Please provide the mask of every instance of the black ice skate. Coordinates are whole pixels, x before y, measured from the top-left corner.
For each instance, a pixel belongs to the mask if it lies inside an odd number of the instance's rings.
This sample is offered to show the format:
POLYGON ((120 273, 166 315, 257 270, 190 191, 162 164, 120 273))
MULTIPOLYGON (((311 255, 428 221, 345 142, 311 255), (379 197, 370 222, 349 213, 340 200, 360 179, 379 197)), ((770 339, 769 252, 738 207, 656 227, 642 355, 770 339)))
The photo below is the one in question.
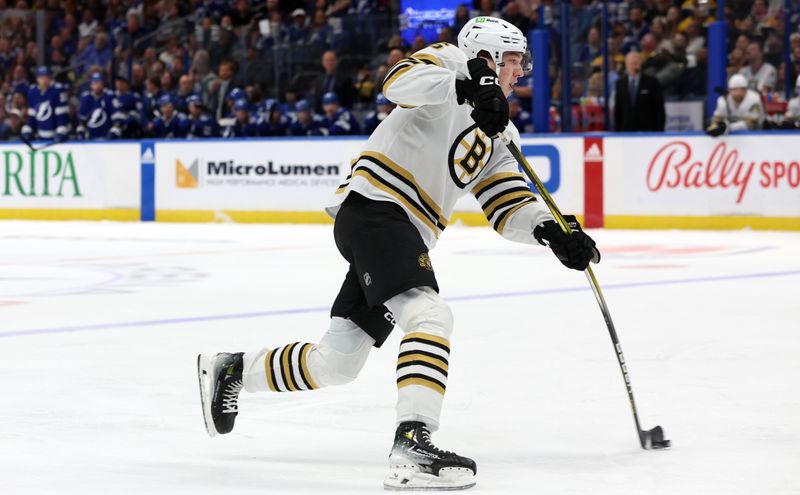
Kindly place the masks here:
POLYGON ((226 434, 232 431, 238 410, 238 396, 243 386, 243 353, 220 353, 212 356, 206 355, 198 355, 198 374, 201 399, 205 424, 209 435, 213 437, 218 434, 226 434))
POLYGON ((425 424, 420 422, 404 422, 398 426, 389 460, 390 472, 384 483, 384 488, 388 490, 455 490, 471 488, 475 485, 476 464, 473 460, 439 449, 431 443, 429 430, 425 424))

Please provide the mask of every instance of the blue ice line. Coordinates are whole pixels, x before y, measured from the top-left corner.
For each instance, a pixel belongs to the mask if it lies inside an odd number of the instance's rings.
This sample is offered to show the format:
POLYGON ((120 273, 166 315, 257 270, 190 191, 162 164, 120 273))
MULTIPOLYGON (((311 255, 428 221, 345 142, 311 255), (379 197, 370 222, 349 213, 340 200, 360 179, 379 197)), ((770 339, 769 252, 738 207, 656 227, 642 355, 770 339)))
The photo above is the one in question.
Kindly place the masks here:
MULTIPOLYGON (((110 330, 134 327, 144 327, 201 322, 256 318, 323 312, 328 312, 331 308, 326 307, 312 307, 217 315, 213 315, 164 319, 95 324, 21 330, 16 330, 5 332, 0 332, 0 338, 10 337, 66 333, 101 330, 110 330)), ((800 270, 744 274, 682 279, 600 285, 603 290, 611 290, 673 285, 677 285, 791 276, 800 275, 800 270)), ((589 291, 591 287, 587 286, 559 288, 547 288, 530 290, 456 296, 445 298, 449 302, 456 302, 564 293, 589 291)))

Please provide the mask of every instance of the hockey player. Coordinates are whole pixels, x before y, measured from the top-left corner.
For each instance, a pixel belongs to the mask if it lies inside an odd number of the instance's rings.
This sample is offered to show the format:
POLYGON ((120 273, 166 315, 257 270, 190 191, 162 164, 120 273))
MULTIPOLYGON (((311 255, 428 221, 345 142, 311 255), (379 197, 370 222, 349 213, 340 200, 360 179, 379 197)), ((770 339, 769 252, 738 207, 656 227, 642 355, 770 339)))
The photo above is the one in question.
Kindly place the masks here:
POLYGON ((706 129, 705 133, 714 138, 734 130, 754 130, 761 129, 765 118, 765 111, 759 93, 748 88, 747 80, 741 74, 734 74, 728 81, 729 94, 719 96, 711 123, 706 129))
POLYGON ((360 134, 360 127, 357 121, 350 111, 341 107, 338 96, 333 92, 329 92, 323 95, 322 101, 322 105, 324 113, 322 116, 322 124, 323 134, 332 135, 356 135, 360 134))
POLYGON ((102 73, 93 73, 90 79, 90 90, 81 94, 78 115, 79 124, 77 128, 78 138, 92 140, 117 138, 121 137, 121 127, 111 122, 114 114, 114 94, 105 87, 102 73))
POLYGON ((234 117, 233 122, 228 125, 223 129, 222 136, 226 138, 237 137, 254 137, 259 135, 258 119, 250 113, 250 106, 246 99, 239 99, 233 104, 234 117))
POLYGON ((310 104, 304 99, 297 102, 295 109, 296 113, 295 117, 289 126, 289 135, 294 136, 319 136, 323 135, 323 131, 321 118, 313 113, 310 104))
POLYGON ((143 107, 141 98, 138 93, 131 92, 129 82, 126 78, 119 76, 116 81, 116 90, 114 100, 114 113, 112 116, 113 123, 120 128, 122 137, 134 139, 141 137, 142 131, 142 121, 143 107))
POLYGON ((434 44, 393 65, 382 85, 385 96, 398 106, 374 132, 355 161, 347 180, 338 188, 326 211, 335 217, 334 236, 337 248, 351 265, 332 308, 329 329, 317 344, 297 343, 249 352, 198 356, 198 368, 206 427, 212 436, 231 432, 238 409, 237 397, 242 388, 249 392, 310 390, 347 383, 357 377, 372 347, 380 347, 396 324, 403 332, 397 363, 397 427, 389 459, 390 471, 383 485, 390 489, 465 489, 475 485, 475 461, 435 447, 429 435, 438 428, 447 383, 453 314, 440 295, 428 252, 447 225, 457 199, 470 192, 479 200, 491 225, 507 240, 548 245, 566 267, 584 271, 591 259, 600 260, 592 239, 581 230, 570 236, 563 233, 543 204, 532 194, 515 160, 496 136, 505 130, 519 147, 519 134, 508 120, 507 96, 528 67, 526 36, 513 25, 491 16, 471 19, 458 35, 458 47, 445 43, 434 44))
POLYGON ((797 76, 795 88, 797 91, 797 95, 789 100, 787 110, 784 116, 784 120, 781 127, 787 129, 800 128, 800 76, 797 76))
POLYGON ((289 124, 289 120, 281 111, 277 100, 271 99, 266 99, 263 105, 263 111, 258 119, 258 132, 260 136, 286 136, 288 131, 289 124))
POLYGON ((186 100, 189 112, 188 123, 188 138, 199 138, 220 137, 219 125, 217 123, 206 110, 202 104, 201 98, 197 95, 191 95, 186 100))
POLYGON ((53 82, 52 75, 48 67, 42 66, 37 69, 37 84, 30 87, 27 94, 28 110, 28 120, 21 130, 22 138, 29 139, 36 138, 40 139, 62 141, 66 139, 69 131, 69 113, 67 88, 62 84, 53 82))
POLYGON ((188 132, 188 121, 183 114, 178 113, 172 100, 172 96, 168 94, 163 94, 159 99, 160 116, 156 117, 154 121, 150 124, 150 130, 153 137, 158 138, 185 138, 188 132))
POLYGON ((369 113, 365 119, 365 134, 371 135, 377 127, 394 109, 395 105, 386 98, 382 93, 378 93, 375 100, 376 106, 376 111, 369 113))

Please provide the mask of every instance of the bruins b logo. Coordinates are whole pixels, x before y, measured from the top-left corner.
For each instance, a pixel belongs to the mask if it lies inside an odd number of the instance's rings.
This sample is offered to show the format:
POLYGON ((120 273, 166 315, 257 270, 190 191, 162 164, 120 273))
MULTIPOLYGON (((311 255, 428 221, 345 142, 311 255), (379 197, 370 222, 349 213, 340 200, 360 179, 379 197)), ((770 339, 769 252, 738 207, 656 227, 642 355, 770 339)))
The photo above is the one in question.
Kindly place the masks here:
POLYGON ((458 187, 463 189, 478 176, 490 159, 493 151, 493 141, 483 133, 475 124, 467 129, 457 137, 450 150, 449 157, 449 167, 451 177, 458 187))

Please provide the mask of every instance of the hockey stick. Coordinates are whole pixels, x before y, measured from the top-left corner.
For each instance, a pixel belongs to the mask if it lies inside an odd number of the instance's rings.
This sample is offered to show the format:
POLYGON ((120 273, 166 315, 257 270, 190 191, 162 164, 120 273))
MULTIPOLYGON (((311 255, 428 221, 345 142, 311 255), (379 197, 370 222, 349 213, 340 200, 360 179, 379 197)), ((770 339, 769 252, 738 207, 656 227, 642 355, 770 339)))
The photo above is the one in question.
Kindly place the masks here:
MULTIPOLYGON (((624 379, 640 443, 643 449, 662 449, 670 446, 670 440, 664 439, 662 426, 657 426, 650 430, 642 430, 634 398, 631 381, 620 343, 607 305, 591 266, 588 266, 585 272, 603 316, 611 338, 617 360, 624 379)), ((540 195, 562 229, 566 234, 571 235, 572 231, 559 209, 530 165, 506 132, 501 132, 499 136, 525 173, 534 185, 540 195)))
POLYGON ((31 151, 35 152, 40 151, 55 145, 62 143, 64 141, 57 140, 51 141, 44 144, 36 148, 31 141, 25 137, 21 136, 22 141, 28 146, 31 151))

